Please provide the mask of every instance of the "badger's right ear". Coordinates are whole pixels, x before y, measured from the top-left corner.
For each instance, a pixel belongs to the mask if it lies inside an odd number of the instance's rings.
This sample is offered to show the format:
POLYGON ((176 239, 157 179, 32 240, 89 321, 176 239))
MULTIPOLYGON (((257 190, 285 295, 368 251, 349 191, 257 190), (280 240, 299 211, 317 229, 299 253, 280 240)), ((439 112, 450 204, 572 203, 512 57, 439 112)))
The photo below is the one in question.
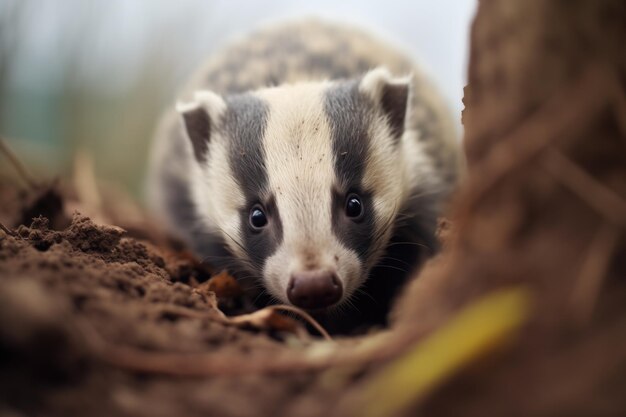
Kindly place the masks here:
POLYGON ((226 104, 220 96, 212 92, 203 90, 195 92, 193 101, 189 102, 178 102, 175 109, 180 113, 185 133, 190 141, 192 146, 195 158, 198 162, 202 162, 206 160, 206 154, 211 136, 211 132, 217 122, 226 108, 226 104))
POLYGON ((409 108, 412 77, 392 77, 391 73, 384 67, 380 67, 370 71, 363 77, 359 86, 359 90, 369 96, 374 102, 378 104, 386 116, 392 133, 396 138, 400 138, 404 132, 406 116, 409 108))

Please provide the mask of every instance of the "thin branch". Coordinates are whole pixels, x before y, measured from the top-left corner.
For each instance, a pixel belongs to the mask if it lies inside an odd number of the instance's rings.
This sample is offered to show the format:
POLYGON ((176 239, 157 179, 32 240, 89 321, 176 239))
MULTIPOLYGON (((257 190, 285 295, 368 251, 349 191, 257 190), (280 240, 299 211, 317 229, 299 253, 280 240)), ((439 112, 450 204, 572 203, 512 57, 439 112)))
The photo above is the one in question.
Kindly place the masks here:
POLYGON ((38 186, 38 182, 34 178, 28 171, 24 165, 19 159, 9 146, 8 143, 3 136, 0 136, 0 150, 10 162, 14 167, 22 179, 28 186, 30 188, 35 190, 38 186))
MULTIPOLYGON (((228 317, 220 310, 216 308, 211 310, 201 311, 178 305, 167 304, 160 307, 160 312, 187 318, 191 318, 205 320, 213 320, 221 323, 225 325, 238 325, 234 318, 243 316, 228 317)), ((329 341, 333 340, 326 330, 311 316, 305 311, 293 306, 285 305, 274 305, 263 308, 263 310, 270 311, 286 311, 294 313, 302 318, 320 333, 323 338, 329 341)))
POLYGON ((583 262, 579 275, 572 293, 571 300, 574 318, 581 326, 588 323, 591 317, 608 270, 616 247, 620 236, 620 232, 610 225, 605 223, 597 232, 591 243, 586 257, 583 262))
POLYGON ((0 230, 4 231, 6 234, 12 236, 12 237, 16 237, 18 235, 13 231, 11 230, 1 222, 0 223, 0 230))
POLYGON ((324 370, 334 366, 353 366, 386 360, 404 350, 413 337, 408 334, 383 335, 369 339, 367 343, 344 346, 333 344, 317 353, 313 354, 317 344, 303 350, 286 348, 281 353, 262 360, 250 360, 237 353, 229 354, 217 354, 213 352, 155 352, 129 346, 115 345, 105 340, 94 328, 92 324, 83 319, 77 319, 75 323, 87 347, 101 360, 111 365, 133 371, 154 374, 161 374, 180 377, 228 376, 258 374, 292 374, 296 372, 324 370))
POLYGON ((615 78, 612 73, 608 73, 604 66, 590 66, 581 77, 553 97, 525 123, 497 143, 481 164, 476 166, 465 189, 464 198, 459 199, 460 212, 468 214, 487 193, 504 180, 507 175, 527 163, 543 151, 551 144, 562 138, 577 136, 603 111, 607 109, 614 84, 611 80, 615 78))
POLYGON ((298 315, 304 319, 320 333, 326 340, 330 341, 334 340, 332 338, 324 328, 310 315, 305 311, 296 307, 287 305, 275 305, 267 308, 274 310, 281 311, 288 311, 294 313, 298 315))
POLYGON ((623 139, 626 139, 626 94, 620 84, 617 80, 617 77, 614 77, 615 81, 614 83, 613 94, 613 104, 614 114, 623 139))
POLYGON ((93 159, 89 153, 83 149, 76 150, 74 158, 74 167, 73 180, 74 188, 77 194, 78 199, 86 213, 97 223, 110 223, 104 214, 102 203, 103 200, 99 192, 98 183, 96 177, 94 163, 93 159))
POLYGON ((547 171, 564 186, 571 191, 609 222, 613 225, 622 228, 626 228, 626 201, 604 184, 595 179, 587 172, 560 151, 554 148, 550 148, 545 152, 542 167, 547 171))

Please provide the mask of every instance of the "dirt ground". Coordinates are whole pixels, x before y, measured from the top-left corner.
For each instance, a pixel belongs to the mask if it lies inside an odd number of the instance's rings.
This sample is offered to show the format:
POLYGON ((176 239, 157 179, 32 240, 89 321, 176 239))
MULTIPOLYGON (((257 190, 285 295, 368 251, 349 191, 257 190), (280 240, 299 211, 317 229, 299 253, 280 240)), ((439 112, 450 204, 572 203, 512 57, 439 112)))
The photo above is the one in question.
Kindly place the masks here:
POLYGON ((213 354, 217 357, 237 357, 244 361, 267 361, 281 355, 288 348, 270 335, 229 326, 218 322, 214 302, 182 282, 206 274, 185 257, 179 258, 164 253, 146 243, 125 237, 121 229, 96 225, 86 217, 75 215, 69 227, 61 231, 49 230, 49 221, 41 216, 28 227, 19 226, 14 237, 0 231, 0 269, 3 278, 0 286, 2 386, 1 392, 6 405, 30 414, 75 415, 240 415, 250 414, 271 415, 297 392, 312 384, 312 377, 299 375, 263 382, 259 376, 251 375, 201 379, 191 378, 175 379, 137 374, 112 367, 99 353, 100 340, 106 340, 107 345, 131 347, 148 351, 213 354), (259 400, 252 409, 240 401, 248 390, 259 400))
POLYGON ((104 188, 94 197, 95 184, 78 181, 39 185, 5 180, 0 186, 0 415, 13 416, 372 416, 621 416, 626 415, 626 80, 624 3, 612 0, 564 3, 555 1, 495 2, 482 0, 472 31, 472 44, 463 120, 469 174, 447 212, 451 220, 442 231, 444 249, 407 287, 394 307, 389 329, 374 329, 366 335, 325 340, 312 328, 305 330, 301 315, 267 310, 233 318, 231 314, 251 311, 227 279, 196 260, 178 244, 162 236, 132 203, 104 188))

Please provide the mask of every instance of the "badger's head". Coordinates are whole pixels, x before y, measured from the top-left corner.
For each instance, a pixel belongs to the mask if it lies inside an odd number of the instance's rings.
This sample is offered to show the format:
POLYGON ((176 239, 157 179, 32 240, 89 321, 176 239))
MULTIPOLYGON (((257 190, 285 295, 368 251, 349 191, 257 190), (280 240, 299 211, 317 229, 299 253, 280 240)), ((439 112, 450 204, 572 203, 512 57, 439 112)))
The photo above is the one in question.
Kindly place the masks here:
POLYGON ((260 279, 266 290, 277 299, 312 311, 337 305, 347 300, 366 279, 370 270, 379 260, 389 241, 399 208, 407 196, 403 137, 410 91, 410 78, 392 78, 386 70, 377 69, 356 80, 293 84, 222 97, 207 91, 196 92, 193 102, 178 105, 184 133, 189 140, 189 154, 192 158, 192 193, 198 215, 209 229, 223 239, 234 260, 260 279))

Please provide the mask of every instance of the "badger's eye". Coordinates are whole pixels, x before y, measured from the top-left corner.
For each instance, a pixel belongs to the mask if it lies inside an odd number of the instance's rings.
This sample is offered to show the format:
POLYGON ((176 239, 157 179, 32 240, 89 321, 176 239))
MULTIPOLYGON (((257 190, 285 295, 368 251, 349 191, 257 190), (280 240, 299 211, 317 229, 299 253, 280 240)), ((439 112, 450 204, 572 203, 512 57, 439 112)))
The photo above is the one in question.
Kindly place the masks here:
POLYGON ((250 226, 254 229, 260 229, 267 225, 268 221, 265 213, 261 207, 257 205, 252 208, 250 212, 249 219, 250 226))
POLYGON ((347 196, 345 211, 347 216, 353 218, 357 218, 361 216, 363 212, 363 206, 360 197, 355 194, 351 194, 347 196))

